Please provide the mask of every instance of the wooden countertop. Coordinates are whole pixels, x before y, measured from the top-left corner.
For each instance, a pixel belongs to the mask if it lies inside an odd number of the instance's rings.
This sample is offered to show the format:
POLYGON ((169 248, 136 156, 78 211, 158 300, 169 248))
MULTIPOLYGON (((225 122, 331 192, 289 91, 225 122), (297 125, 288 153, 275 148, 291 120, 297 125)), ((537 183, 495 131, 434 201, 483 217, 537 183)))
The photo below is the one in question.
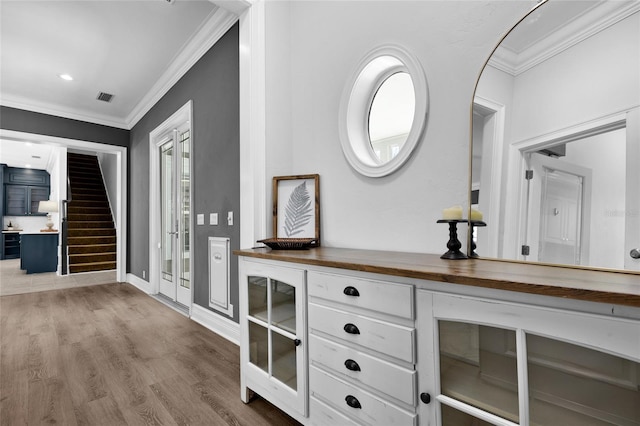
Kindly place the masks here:
POLYGON ((632 272, 613 272, 583 269, 481 259, 451 260, 441 259, 439 255, 320 247, 307 250, 273 250, 266 248, 239 250, 234 251, 235 255, 305 264, 337 268, 457 284, 573 299, 640 307, 640 273, 632 272))

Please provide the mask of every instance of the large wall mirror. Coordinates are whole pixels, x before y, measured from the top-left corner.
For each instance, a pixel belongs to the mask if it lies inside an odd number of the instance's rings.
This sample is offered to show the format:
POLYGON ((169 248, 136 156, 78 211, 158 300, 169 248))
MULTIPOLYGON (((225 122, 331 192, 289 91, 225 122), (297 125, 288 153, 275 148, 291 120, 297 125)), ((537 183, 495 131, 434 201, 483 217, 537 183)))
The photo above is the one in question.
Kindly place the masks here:
POLYGON ((640 1, 577 1, 547 0, 538 4, 504 37, 487 62, 478 80, 472 105, 472 139, 471 204, 483 212, 487 226, 475 229, 476 252, 482 257, 640 272, 640 118, 640 1))
POLYGON ((390 45, 376 48, 365 56, 360 62, 357 68, 345 85, 339 111, 339 124, 340 138, 344 155, 349 163, 357 172, 370 177, 382 177, 394 172, 402 166, 409 158, 422 137, 426 123, 428 107, 428 95, 426 78, 418 60, 406 50, 398 46, 390 45))

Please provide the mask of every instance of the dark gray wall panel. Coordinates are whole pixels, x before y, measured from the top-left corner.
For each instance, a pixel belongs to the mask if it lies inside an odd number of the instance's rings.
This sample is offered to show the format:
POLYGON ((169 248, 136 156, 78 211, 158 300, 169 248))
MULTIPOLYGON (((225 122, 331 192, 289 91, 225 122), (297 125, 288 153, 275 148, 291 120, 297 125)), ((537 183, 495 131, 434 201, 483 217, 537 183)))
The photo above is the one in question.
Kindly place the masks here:
MULTIPOLYGON (((130 272, 142 279, 142 270, 149 271, 149 140, 149 133, 191 99, 193 103, 193 193, 194 205, 192 209, 194 228, 192 251, 194 258, 194 297, 195 303, 208 309, 208 236, 230 237, 232 250, 239 248, 240 227, 239 128, 239 82, 238 27, 236 23, 131 130, 130 154, 129 229, 128 263, 130 272), (219 226, 208 226, 209 213, 219 213, 219 226), (205 225, 194 225, 197 213, 205 214, 205 225), (234 211, 234 226, 227 226, 227 211, 234 211)), ((231 256, 232 303, 235 307, 234 320, 238 321, 238 295, 237 256, 231 256)))
POLYGON ((129 146, 129 132, 128 130, 76 120, 45 114, 8 107, 4 106, 0 106, 0 127, 3 129, 44 135, 106 144, 127 147, 129 146))

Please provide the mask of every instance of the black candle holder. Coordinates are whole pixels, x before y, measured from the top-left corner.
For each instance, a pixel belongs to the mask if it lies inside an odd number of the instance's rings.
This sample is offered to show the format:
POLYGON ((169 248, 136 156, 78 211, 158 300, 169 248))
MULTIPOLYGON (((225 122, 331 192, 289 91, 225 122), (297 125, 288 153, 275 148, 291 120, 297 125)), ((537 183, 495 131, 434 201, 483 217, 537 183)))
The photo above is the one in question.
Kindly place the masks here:
POLYGON ((448 251, 440 257, 443 259, 459 260, 469 258, 465 254, 460 251, 462 244, 458 239, 457 232, 457 223, 467 223, 468 221, 463 219, 451 220, 447 220, 443 219, 436 222, 439 223, 449 223, 449 240, 447 244, 448 251))
POLYGON ((470 231, 470 251, 469 258, 479 258, 479 255, 475 252, 476 246, 476 244, 474 240, 474 229, 477 227, 482 227, 486 226, 486 223, 482 221, 476 220, 471 220, 469 221, 470 231))

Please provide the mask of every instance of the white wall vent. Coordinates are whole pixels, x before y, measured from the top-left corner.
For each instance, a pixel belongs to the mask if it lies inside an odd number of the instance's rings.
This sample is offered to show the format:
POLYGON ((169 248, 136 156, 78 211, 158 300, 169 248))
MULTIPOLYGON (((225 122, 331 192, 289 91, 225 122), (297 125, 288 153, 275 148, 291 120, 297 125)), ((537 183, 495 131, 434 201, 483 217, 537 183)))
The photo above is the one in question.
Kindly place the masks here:
POLYGON ((227 315, 233 318, 233 306, 230 301, 230 239, 222 237, 208 237, 209 274, 209 306, 214 309, 227 315))

